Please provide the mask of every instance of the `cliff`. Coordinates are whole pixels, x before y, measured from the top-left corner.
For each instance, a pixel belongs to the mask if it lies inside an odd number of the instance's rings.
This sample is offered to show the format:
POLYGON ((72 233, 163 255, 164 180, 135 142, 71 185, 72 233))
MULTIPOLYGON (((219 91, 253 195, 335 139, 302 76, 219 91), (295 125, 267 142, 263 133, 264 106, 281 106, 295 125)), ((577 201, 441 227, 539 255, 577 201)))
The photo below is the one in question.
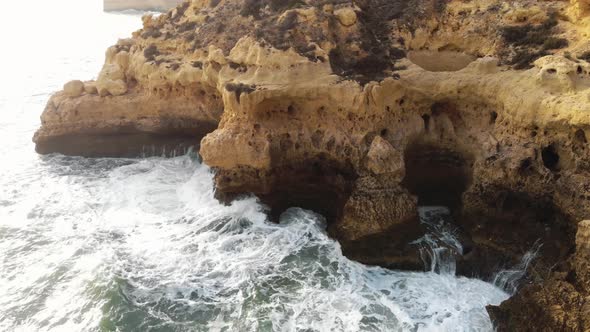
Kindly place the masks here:
POLYGON ((410 242, 424 233, 417 220, 417 204, 450 206, 467 248, 459 266, 459 273, 487 277, 499 266, 513 264, 538 241, 544 243, 519 294, 490 312, 500 330, 585 330, 590 329, 587 221, 590 214, 590 79, 589 4, 586 0, 560 1, 315 0, 189 1, 158 17, 145 16, 143 29, 107 50, 105 65, 95 82, 72 81, 50 99, 34 139, 39 153, 55 152, 93 156, 138 155, 144 146, 169 152, 185 146, 199 146, 204 161, 215 170, 217 198, 228 201, 244 193, 254 193, 269 206, 273 218, 292 205, 320 211, 329 219, 329 233, 339 240, 346 255, 361 262, 397 268, 419 269, 422 263, 410 242))
POLYGON ((163 11, 168 10, 174 7, 182 2, 182 0, 104 0, 104 7, 103 7, 105 11, 117 11, 133 9, 138 10, 152 10, 163 11))

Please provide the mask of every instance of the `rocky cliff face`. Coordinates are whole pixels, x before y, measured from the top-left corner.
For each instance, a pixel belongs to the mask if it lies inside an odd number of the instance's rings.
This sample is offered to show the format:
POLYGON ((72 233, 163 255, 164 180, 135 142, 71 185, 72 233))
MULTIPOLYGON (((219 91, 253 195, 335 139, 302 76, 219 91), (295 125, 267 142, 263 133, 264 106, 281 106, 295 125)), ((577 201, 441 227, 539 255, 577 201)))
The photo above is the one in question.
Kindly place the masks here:
POLYGON ((273 217, 289 206, 299 206, 322 212, 329 220, 329 233, 340 241, 347 256, 367 263, 399 268, 421 268, 421 262, 410 242, 423 234, 416 215, 418 205, 449 205, 468 245, 459 267, 462 274, 488 276, 499 266, 515 262, 538 241, 543 244, 528 277, 529 283, 510 301, 489 310, 500 329, 590 330, 587 312, 590 305, 586 222, 579 223, 590 216, 590 82, 589 2, 565 1, 296 0, 216 1, 192 0, 158 17, 144 16, 144 28, 107 50, 106 63, 96 82, 72 81, 50 99, 35 139, 38 152, 113 156, 138 154, 144 146, 169 152, 184 146, 199 145, 203 160, 215 170, 217 196, 226 201, 245 193, 254 193, 269 205, 273 217))

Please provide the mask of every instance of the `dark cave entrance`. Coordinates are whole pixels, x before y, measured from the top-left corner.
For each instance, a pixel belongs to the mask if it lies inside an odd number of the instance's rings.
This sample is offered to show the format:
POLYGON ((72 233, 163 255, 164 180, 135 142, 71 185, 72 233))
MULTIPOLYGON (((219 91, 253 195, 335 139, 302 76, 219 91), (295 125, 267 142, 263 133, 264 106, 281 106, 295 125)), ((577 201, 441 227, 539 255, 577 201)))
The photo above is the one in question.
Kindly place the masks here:
POLYGON ((418 141, 408 145, 405 151, 404 157, 406 172, 403 184, 410 192, 418 197, 418 206, 445 206, 453 210, 461 207, 462 193, 470 186, 472 179, 472 159, 470 155, 455 148, 450 145, 436 142, 418 141))

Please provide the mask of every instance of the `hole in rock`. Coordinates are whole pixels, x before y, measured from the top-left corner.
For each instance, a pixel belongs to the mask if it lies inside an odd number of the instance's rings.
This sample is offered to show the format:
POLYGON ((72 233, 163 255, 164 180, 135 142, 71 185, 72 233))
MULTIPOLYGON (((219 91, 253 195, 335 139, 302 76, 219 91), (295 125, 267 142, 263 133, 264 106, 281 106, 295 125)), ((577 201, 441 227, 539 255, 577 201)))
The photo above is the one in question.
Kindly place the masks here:
POLYGON ((548 169, 554 172, 559 171, 559 164, 560 158, 558 153, 554 145, 552 144, 548 146, 543 148, 541 153, 544 166, 548 169))
POLYGON ((518 167, 519 174, 524 175, 528 175, 533 169, 533 162, 531 158, 526 158, 520 162, 519 169, 518 167))
POLYGON ((469 186, 472 180, 471 157, 466 153, 460 151, 449 145, 431 142, 417 142, 409 145, 406 149, 404 157, 406 168, 406 175, 403 181, 404 186, 419 199, 418 205, 447 206, 452 210, 461 206, 461 195, 469 186))
POLYGON ((430 116, 426 114, 421 116, 423 117, 422 118, 424 123, 424 127, 427 132, 429 130, 429 126, 430 116))
POLYGON ((410 51, 407 56, 410 61, 425 70, 435 72, 440 72, 457 71, 466 67, 477 58, 474 56, 460 52, 454 51, 437 51, 422 50, 418 51, 410 51))
POLYGON ((277 221, 281 213, 292 207, 297 207, 316 212, 324 216, 329 223, 339 219, 340 215, 354 183, 356 176, 350 165, 340 163, 332 159, 327 155, 321 154, 298 163, 293 163, 276 166, 273 171, 272 189, 266 193, 256 193, 262 202, 270 208, 269 215, 271 220, 277 221))
POLYGON ((583 130, 579 129, 574 133, 575 140, 579 143, 583 144, 587 143, 587 139, 585 134, 583 130))
POLYGON ((493 110, 490 114, 490 124, 494 124, 496 121, 498 117, 498 113, 494 111, 493 110))

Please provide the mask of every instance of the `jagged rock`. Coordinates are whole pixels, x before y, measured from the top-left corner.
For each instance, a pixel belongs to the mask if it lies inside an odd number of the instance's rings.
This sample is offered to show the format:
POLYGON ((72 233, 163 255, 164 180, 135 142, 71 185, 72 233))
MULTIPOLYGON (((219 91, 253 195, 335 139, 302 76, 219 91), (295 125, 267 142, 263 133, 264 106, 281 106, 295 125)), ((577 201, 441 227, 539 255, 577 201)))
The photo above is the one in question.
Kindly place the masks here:
POLYGON ((332 226, 332 233, 341 240, 343 251, 348 257, 367 264, 387 266, 392 268, 413 269, 421 269, 423 264, 417 247, 410 245, 411 242, 423 236, 424 232, 418 220, 416 205, 416 198, 400 185, 398 180, 388 174, 377 176, 367 176, 359 178, 356 182, 351 194, 344 207, 341 219, 332 226))
POLYGON ((372 142, 366 157, 366 164, 369 171, 376 175, 387 174, 400 182, 402 181, 405 175, 405 167, 402 153, 398 151, 386 140, 379 136, 377 136, 372 142))
POLYGON ((527 285, 517 294, 497 307, 488 307, 488 312, 495 323, 498 331, 514 331, 527 330, 533 327, 540 331, 586 331, 590 329, 590 297, 588 293, 590 289, 590 268, 589 264, 590 252, 590 221, 580 221, 577 226, 575 255, 567 262, 563 262, 552 269, 544 280, 542 284, 527 285))
MULTIPOLYGON (((360 238, 385 232, 394 228, 399 232, 409 229, 418 229, 416 199, 393 178, 387 175, 367 176, 359 178, 356 182, 351 195, 344 207, 343 217, 335 226, 340 237, 350 240, 356 240, 360 238), (408 227, 409 223, 414 227, 408 227)), ((401 242, 405 245, 421 236, 420 232, 414 230, 412 235, 401 242)))
POLYGON ((96 82, 96 85, 99 95, 104 96, 108 96, 109 94, 115 96, 119 96, 125 94, 127 91, 127 85, 125 81, 125 76, 124 69, 117 63, 105 65, 100 73, 98 78, 96 82))

